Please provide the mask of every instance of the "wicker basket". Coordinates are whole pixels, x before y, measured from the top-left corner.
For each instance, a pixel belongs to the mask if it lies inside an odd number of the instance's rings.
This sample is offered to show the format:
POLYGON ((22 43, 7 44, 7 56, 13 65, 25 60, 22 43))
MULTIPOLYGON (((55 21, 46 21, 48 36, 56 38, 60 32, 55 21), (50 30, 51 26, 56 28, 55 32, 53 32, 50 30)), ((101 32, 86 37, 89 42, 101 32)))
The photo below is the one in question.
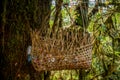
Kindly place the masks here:
MULTIPOLYGON (((39 32, 33 32, 32 35, 32 63, 34 67, 37 71, 48 70, 62 70, 69 69, 67 70, 72 69, 78 69, 82 68, 87 69, 91 67, 92 53, 91 55, 92 49, 92 44, 88 43, 86 39, 85 39, 86 37, 80 39, 78 39, 82 41, 75 40, 79 38, 75 38, 75 35, 77 34, 73 34, 72 37, 74 36, 74 38, 69 39, 70 37, 70 35, 68 39, 64 39, 63 36, 64 33, 67 34, 67 32, 63 31, 65 32, 55 37, 53 37, 51 38, 47 36, 48 37, 42 37, 38 35, 40 35, 39 32), (59 37, 58 36, 62 36, 62 37, 57 38, 59 37)), ((65 38, 65 35, 64 36, 65 38)))

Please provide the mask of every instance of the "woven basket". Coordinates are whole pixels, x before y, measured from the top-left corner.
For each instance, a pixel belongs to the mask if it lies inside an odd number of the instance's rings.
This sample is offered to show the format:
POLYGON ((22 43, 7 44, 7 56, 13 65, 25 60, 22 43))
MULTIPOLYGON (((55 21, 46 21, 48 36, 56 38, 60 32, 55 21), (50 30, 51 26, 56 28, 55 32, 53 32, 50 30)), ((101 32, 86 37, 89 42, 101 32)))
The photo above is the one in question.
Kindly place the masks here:
POLYGON ((35 69, 35 70, 39 71, 46 70, 62 70, 69 69, 67 70, 74 69, 78 69, 82 68, 87 69, 91 67, 92 53, 91 55, 92 49, 92 44, 88 43, 84 44, 83 46, 83 42, 85 41, 86 43, 86 40, 84 39, 82 39, 83 41, 77 41, 80 43, 79 45, 82 45, 82 46, 76 46, 76 44, 78 45, 76 40, 69 42, 71 41, 64 40, 62 37, 62 39, 54 37, 54 38, 47 37, 45 38, 39 36, 39 33, 35 32, 33 32, 32 35, 32 63, 35 69))

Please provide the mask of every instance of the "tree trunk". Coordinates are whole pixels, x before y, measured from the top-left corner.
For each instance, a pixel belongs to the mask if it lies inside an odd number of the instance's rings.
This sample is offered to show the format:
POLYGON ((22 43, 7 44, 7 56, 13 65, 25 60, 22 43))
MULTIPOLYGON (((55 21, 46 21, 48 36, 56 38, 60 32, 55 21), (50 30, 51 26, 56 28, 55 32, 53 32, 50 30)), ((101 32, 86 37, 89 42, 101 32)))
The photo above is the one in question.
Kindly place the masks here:
POLYGON ((27 48, 30 44, 31 46, 30 32, 30 28, 34 29, 38 29, 44 32, 43 34, 44 36, 47 29, 49 27, 49 23, 50 13, 49 15, 50 10, 51 0, 13 0, 7 1, 9 0, 5 0, 0 2, 2 9, 3 9, 1 14, 2 16, 2 21, 1 23, 2 27, 0 28, 0 32, 1 32, 0 36, 2 39, 0 43, 3 46, 0 46, 1 51, 2 51, 0 55, 0 66, 2 78, 1 80, 25 80, 29 78, 31 79, 29 80, 42 80, 44 77, 44 80, 49 80, 49 78, 50 72, 39 72, 35 71, 32 65, 32 64, 27 61, 27 48))

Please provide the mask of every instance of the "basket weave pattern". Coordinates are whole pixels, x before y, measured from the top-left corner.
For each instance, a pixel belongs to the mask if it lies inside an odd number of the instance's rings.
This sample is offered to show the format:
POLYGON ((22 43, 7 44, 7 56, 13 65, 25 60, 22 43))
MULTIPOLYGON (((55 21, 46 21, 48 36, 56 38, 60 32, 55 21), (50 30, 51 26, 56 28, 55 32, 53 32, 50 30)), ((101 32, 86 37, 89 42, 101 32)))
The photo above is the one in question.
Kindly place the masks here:
POLYGON ((88 42, 88 36, 80 37, 81 36, 79 32, 74 33, 71 31, 60 30, 57 32, 61 34, 56 34, 52 37, 48 36, 48 35, 44 37, 41 37, 39 32, 35 32, 35 31, 31 34, 32 40, 32 63, 34 67, 37 71, 48 70, 55 70, 72 69, 78 69, 83 68, 85 69, 90 68, 91 64, 91 60, 92 56, 91 51, 92 53, 92 44, 90 44, 90 39, 88 42))

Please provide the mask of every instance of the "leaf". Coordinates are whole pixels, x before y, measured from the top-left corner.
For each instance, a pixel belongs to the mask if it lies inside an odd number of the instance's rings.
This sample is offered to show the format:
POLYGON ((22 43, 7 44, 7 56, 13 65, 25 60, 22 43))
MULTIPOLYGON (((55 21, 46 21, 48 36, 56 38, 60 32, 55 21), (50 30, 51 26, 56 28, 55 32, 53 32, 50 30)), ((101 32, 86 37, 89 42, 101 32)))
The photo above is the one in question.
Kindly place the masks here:
POLYGON ((101 27, 103 32, 106 31, 106 25, 102 24, 102 26, 101 27))

